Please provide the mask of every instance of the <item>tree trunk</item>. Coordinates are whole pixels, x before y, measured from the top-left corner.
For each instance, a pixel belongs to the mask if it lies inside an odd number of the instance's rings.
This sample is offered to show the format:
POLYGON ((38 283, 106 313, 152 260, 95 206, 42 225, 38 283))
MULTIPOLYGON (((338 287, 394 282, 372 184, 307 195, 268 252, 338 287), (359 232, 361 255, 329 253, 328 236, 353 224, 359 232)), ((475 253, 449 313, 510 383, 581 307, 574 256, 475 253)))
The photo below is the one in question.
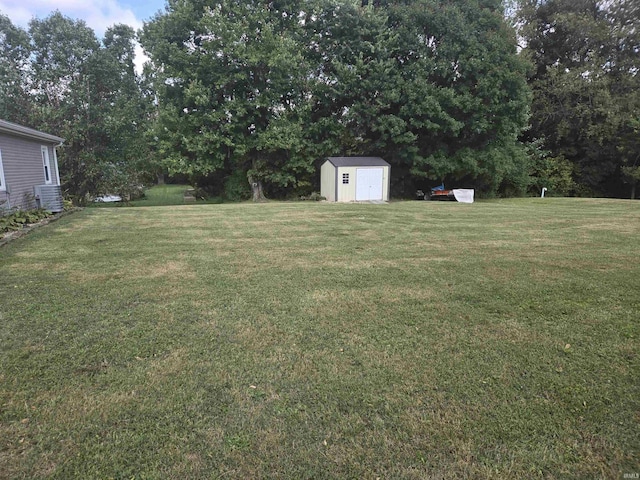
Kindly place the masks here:
POLYGON ((163 185, 165 184, 165 180, 164 173, 161 172, 157 174, 157 184, 159 185, 163 185))
POLYGON ((637 181, 633 181, 631 185, 631 193, 630 197, 633 201, 636 197, 636 189, 637 181))
POLYGON ((264 195, 261 181, 253 179, 251 176, 247 176, 248 180, 251 187, 252 193, 252 198, 253 202, 264 202, 266 199, 264 195))

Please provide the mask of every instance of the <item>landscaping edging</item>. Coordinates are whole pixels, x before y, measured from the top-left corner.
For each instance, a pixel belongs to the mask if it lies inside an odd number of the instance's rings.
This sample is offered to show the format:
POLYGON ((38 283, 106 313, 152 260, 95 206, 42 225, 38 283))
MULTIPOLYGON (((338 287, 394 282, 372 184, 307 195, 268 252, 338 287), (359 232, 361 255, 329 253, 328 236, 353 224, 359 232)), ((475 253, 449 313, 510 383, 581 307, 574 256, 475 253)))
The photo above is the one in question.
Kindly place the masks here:
POLYGON ((0 238, 0 248, 12 241, 22 237, 28 234, 32 231, 46 225, 72 213, 82 210, 80 207, 75 207, 69 210, 60 212, 42 220, 36 223, 27 225, 19 230, 8 232, 1 237, 0 238))

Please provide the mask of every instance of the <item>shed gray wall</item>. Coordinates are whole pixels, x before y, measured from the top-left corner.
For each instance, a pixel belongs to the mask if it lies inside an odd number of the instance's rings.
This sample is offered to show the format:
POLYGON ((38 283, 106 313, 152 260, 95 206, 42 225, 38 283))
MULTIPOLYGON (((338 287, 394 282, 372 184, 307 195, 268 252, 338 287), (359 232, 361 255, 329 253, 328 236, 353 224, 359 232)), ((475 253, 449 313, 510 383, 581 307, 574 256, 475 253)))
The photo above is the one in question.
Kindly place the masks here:
MULTIPOLYGON (((5 191, 0 191, 0 202, 8 200, 11 208, 29 209, 36 208, 34 197, 34 186, 45 184, 44 168, 42 162, 41 145, 48 148, 51 173, 52 185, 59 185, 60 181, 54 155, 54 145, 37 140, 32 140, 7 134, 0 133, 0 147, 5 181, 9 194, 5 191)), ((7 207, 6 202, 0 208, 7 207)))

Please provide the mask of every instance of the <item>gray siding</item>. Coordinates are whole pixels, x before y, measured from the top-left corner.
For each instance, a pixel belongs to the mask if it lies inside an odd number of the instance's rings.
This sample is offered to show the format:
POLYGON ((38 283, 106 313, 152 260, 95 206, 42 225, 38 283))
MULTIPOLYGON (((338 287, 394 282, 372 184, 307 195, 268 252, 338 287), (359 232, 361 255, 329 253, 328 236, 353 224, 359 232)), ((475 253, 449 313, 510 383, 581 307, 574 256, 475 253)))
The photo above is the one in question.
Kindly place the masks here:
MULTIPOLYGON (((54 150, 54 144, 40 140, 33 140, 4 133, 0 133, 0 149, 4 171, 4 175, 6 186, 9 192, 0 192, 0 202, 6 199, 12 208, 28 209, 36 208, 36 203, 34 197, 34 186, 45 185, 45 178, 42 160, 41 145, 48 148, 52 185, 59 185, 59 180, 55 163, 54 150)), ((8 207, 7 202, 2 207, 8 207)))

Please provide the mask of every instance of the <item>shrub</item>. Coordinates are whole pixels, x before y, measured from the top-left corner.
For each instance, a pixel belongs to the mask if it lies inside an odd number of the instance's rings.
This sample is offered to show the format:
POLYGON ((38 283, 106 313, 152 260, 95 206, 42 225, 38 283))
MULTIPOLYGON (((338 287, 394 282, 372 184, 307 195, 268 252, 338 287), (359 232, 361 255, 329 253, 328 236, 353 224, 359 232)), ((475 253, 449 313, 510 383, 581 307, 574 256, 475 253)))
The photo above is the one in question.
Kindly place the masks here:
POLYGON ((251 198, 251 190, 247 180, 246 173, 239 170, 226 177, 224 184, 224 198, 231 201, 243 201, 251 198))
POLYGON ((310 195, 306 196, 301 196, 298 198, 302 201, 317 201, 326 200, 326 198, 322 196, 319 192, 312 192, 310 195))
POLYGON ((31 210, 27 211, 19 210, 4 216, 0 217, 0 235, 11 231, 15 231, 20 229, 27 225, 39 222, 40 221, 53 215, 51 212, 43 209, 39 209, 35 210, 31 210))
POLYGON ((530 193, 538 195, 543 187, 547 187, 549 196, 567 196, 576 193, 579 187, 575 182, 573 178, 574 170, 573 164, 562 155, 556 156, 551 156, 550 152, 543 149, 540 140, 536 140, 528 145, 529 150, 532 181, 530 187, 530 193))
POLYGON ((66 211, 72 210, 74 207, 73 203, 71 199, 64 199, 63 202, 63 210, 66 211))

